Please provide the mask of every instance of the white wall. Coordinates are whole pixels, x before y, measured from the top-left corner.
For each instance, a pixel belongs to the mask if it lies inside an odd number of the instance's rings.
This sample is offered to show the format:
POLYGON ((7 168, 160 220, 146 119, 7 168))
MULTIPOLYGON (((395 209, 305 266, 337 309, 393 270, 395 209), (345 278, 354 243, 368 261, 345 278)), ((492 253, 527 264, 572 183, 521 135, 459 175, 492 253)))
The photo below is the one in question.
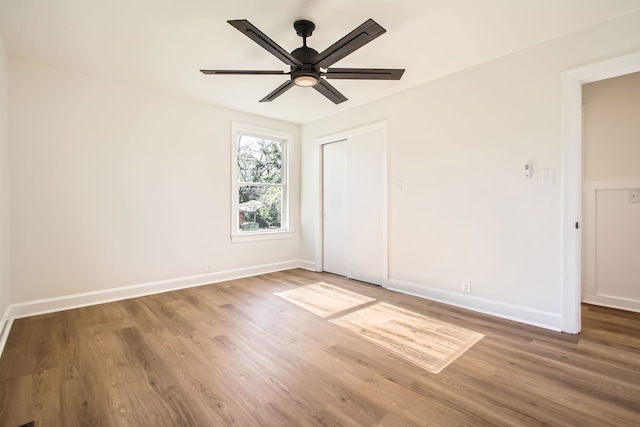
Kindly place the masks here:
POLYGON ((9 263, 10 259, 9 250, 9 180, 8 157, 8 80, 7 59, 3 41, 0 35, 0 330, 2 327, 1 320, 9 303, 10 291, 10 276, 9 263))
POLYGON ((583 177, 583 182, 614 181, 632 179, 640 179, 640 165, 638 161, 640 157, 640 114, 640 72, 630 74, 583 85, 583 177))
POLYGON ((302 183, 303 259, 315 260, 319 205, 316 137, 386 119, 389 123, 389 286, 408 292, 552 328, 559 328, 561 317, 561 113, 562 73, 566 70, 640 49, 640 13, 549 42, 431 82, 353 110, 303 126, 302 183), (555 169, 555 183, 545 185, 540 177, 542 168, 555 169), (533 177, 528 180, 522 177, 522 166, 527 160, 533 163, 533 177), (472 282, 472 296, 461 295, 459 286, 464 279, 472 282), (391 184, 402 179, 402 192, 391 184))
POLYGON ((640 255, 640 203, 628 203, 629 189, 640 189, 640 88, 640 72, 583 85, 583 236, 583 257, 582 268, 583 301, 592 303, 640 311, 640 265, 637 261, 640 255))
MULTIPOLYGON (((11 280, 12 302, 16 303, 199 275, 205 272, 205 263, 212 263, 215 272, 279 263, 299 259, 299 232, 291 239, 232 244, 230 240, 230 196, 231 124, 233 120, 284 130, 299 136, 299 126, 211 106, 196 101, 125 84, 11 59, 9 65, 11 200, 11 280)), ((294 230, 298 229, 298 166, 299 148, 295 143, 292 155, 292 215, 294 230)))

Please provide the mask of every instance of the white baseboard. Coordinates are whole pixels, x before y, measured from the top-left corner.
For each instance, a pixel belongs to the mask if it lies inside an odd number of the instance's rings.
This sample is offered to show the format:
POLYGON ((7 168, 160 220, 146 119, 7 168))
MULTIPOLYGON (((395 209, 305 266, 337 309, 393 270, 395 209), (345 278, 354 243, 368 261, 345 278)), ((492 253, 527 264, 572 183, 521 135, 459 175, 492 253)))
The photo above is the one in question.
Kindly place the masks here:
POLYGON ((506 319, 543 328, 555 331, 561 331, 562 319, 559 313, 549 312, 472 296, 464 294, 459 294, 412 283, 395 280, 387 280, 385 287, 390 290, 396 291, 458 307, 506 319))
POLYGON ((300 260, 300 264, 299 268, 303 268, 303 269, 315 272, 319 271, 317 270, 316 269, 316 264, 314 261, 304 260, 300 260))
POLYGON ((0 320, 0 356, 1 356, 5 345, 8 338, 9 334, 13 321, 13 319, 9 316, 10 312, 10 305, 5 310, 1 319, 0 320))
POLYGON ((583 295, 582 301, 585 303, 608 307, 618 309, 636 312, 640 312, 640 301, 635 300, 616 297, 599 295, 583 295))
POLYGON ((109 289, 91 292, 74 294, 13 304, 8 306, 1 320, 0 327, 0 355, 2 354, 13 320, 26 317, 99 304, 148 295, 237 279, 296 268, 309 268, 308 261, 294 260, 283 262, 210 273, 180 278, 109 289))

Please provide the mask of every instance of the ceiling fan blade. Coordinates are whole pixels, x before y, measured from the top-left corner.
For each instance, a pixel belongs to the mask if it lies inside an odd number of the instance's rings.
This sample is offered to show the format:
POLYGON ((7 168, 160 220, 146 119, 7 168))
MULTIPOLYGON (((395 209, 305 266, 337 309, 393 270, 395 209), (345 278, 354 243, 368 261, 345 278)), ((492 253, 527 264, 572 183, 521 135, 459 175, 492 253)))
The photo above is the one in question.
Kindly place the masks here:
POLYGON ((279 75, 288 74, 283 71, 279 70, 199 70, 204 74, 230 75, 279 75))
POLYGON ((322 94, 330 100, 336 104, 340 104, 348 99, 342 94, 334 87, 329 83, 325 80, 321 78, 315 86, 312 87, 322 94))
POLYGON ((274 100, 294 86, 294 84, 291 80, 287 80, 286 82, 281 85, 265 97, 258 102, 270 102, 274 100))
POLYGON ((403 69, 379 69, 357 68, 329 68, 325 74, 327 79, 356 79, 379 80, 399 80, 402 76, 405 70, 403 69))
POLYGON ((257 43, 258 44, 286 64, 291 66, 302 67, 302 63, 281 47, 262 32, 248 21, 243 19, 244 20, 232 20, 226 21, 230 24, 257 43))
POLYGON ((313 64, 322 68, 326 68, 368 43, 386 32, 384 28, 371 19, 369 19, 351 32, 316 56, 312 61, 313 64))

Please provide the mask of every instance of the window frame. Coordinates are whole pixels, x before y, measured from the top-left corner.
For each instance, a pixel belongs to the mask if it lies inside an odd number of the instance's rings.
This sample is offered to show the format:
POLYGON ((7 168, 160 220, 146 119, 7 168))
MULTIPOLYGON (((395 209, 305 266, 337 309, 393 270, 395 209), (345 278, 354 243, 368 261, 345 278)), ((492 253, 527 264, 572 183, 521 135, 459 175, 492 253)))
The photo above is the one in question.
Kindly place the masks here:
POLYGON ((267 128, 259 126, 236 122, 232 122, 231 143, 231 239, 234 243, 264 240, 291 238, 293 234, 289 220, 290 214, 289 193, 290 189, 289 180, 289 162, 291 146, 293 139, 293 134, 289 132, 267 128), (263 230, 241 231, 239 227, 239 192, 240 186, 238 180, 238 139, 240 135, 276 140, 282 143, 281 151, 282 155, 281 162, 282 166, 281 173, 282 202, 281 217, 281 228, 276 230, 263 230))

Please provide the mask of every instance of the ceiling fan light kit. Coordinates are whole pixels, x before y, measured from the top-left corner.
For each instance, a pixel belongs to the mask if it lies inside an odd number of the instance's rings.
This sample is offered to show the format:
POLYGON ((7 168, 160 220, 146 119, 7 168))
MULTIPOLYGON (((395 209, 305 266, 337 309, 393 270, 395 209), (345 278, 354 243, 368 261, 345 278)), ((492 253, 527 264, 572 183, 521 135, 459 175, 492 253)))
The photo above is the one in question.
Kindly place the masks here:
POLYGON ((298 20, 293 24, 297 34, 303 38, 303 45, 290 53, 285 50, 254 26, 246 20, 232 20, 226 21, 291 68, 288 73, 280 70, 199 70, 205 74, 232 75, 290 75, 290 78, 259 102, 271 102, 295 85, 301 87, 312 87, 337 105, 348 99, 327 81, 327 79, 384 80, 399 80, 404 73, 404 69, 337 68, 328 68, 333 64, 386 32, 381 26, 371 19, 361 25, 320 53, 307 46, 306 38, 311 36, 315 28, 314 22, 306 20, 298 20))
POLYGON ((296 76, 292 78, 295 85, 302 87, 310 87, 314 86, 318 83, 319 79, 319 77, 311 74, 303 74, 301 73, 296 76))

